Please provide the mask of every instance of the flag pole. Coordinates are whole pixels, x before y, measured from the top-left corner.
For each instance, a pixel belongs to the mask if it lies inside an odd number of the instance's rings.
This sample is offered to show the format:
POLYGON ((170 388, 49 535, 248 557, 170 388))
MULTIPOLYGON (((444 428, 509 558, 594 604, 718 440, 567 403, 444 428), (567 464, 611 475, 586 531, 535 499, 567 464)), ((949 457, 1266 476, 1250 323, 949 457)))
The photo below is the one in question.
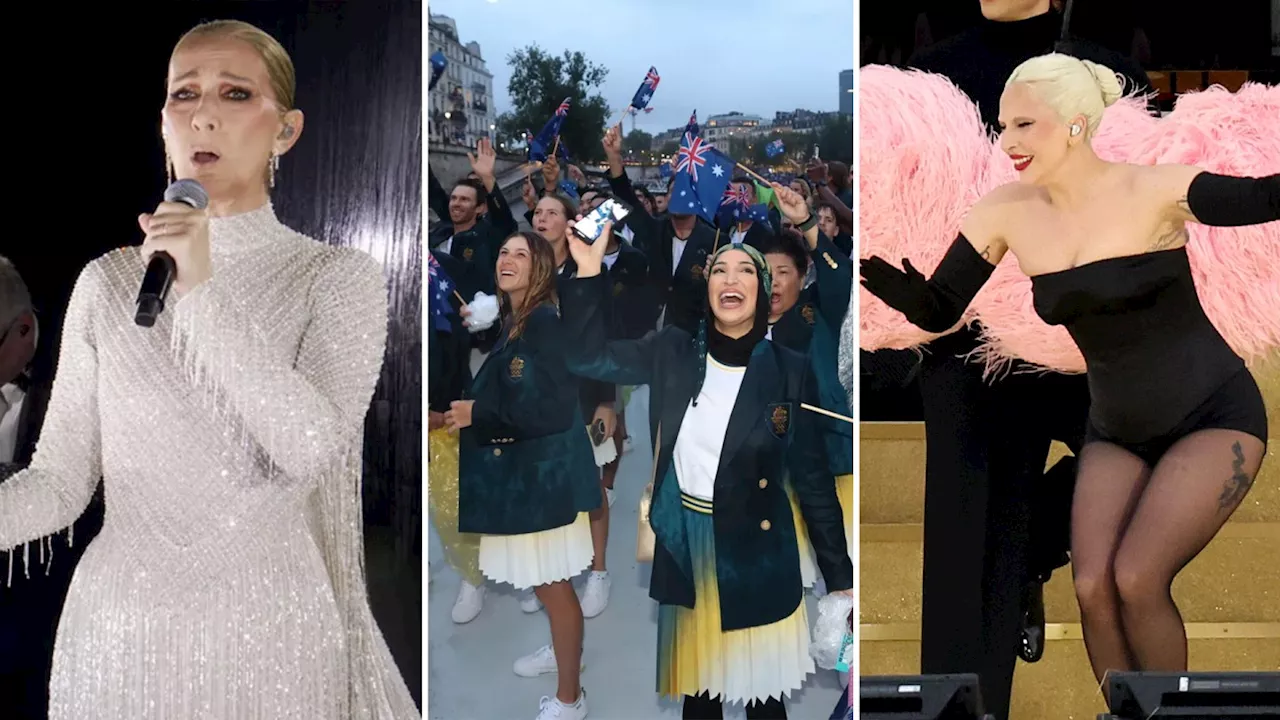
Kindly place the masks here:
POLYGON ((767 186, 771 186, 771 182, 762 176, 740 163, 735 163, 736 168, 743 170, 749 175, 760 181, 767 186))
POLYGON ((846 416, 804 403, 801 403, 801 408, 839 420, 847 422, 851 424, 855 424, 854 419, 846 416))
POLYGON ((628 111, 630 110, 631 106, 629 105, 624 108, 622 112, 617 119, 610 127, 615 126, 619 126, 621 131, 621 126, 625 118, 628 111))
POLYGON ((550 154, 549 159, 553 159, 556 158, 556 154, 560 140, 560 136, 561 135, 557 134, 550 154))
POLYGON ((718 247, 718 240, 721 230, 717 224, 715 239, 713 246, 713 256, 718 247))

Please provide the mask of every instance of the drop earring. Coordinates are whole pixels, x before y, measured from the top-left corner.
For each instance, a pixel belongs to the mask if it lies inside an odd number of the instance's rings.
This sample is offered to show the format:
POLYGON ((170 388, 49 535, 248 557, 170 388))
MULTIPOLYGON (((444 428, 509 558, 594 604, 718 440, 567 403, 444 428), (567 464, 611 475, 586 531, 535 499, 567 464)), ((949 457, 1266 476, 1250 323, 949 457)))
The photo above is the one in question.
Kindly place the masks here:
POLYGON ((279 155, 273 151, 269 163, 269 187, 274 188, 276 184, 276 176, 279 166, 279 155))
POLYGON ((165 161, 168 184, 171 185, 175 182, 175 171, 173 162, 167 146, 165 148, 165 161))

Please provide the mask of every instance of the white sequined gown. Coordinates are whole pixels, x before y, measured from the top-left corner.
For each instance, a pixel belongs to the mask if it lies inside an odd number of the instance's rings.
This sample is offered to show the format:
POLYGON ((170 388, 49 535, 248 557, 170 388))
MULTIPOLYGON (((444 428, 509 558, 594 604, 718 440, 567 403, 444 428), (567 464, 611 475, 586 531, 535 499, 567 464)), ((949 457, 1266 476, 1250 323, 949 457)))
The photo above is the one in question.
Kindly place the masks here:
POLYGON ((382 271, 367 254, 317 243, 280 225, 269 205, 253 212, 210 221, 214 278, 169 306, 151 330, 133 323, 136 294, 144 268, 137 247, 112 252, 85 267, 70 300, 55 383, 40 442, 31 466, 0 485, 0 550, 15 550, 67 527, 84 511, 100 476, 105 483, 105 524, 77 566, 57 632, 50 702, 53 720, 325 720, 418 718, 418 713, 369 611, 364 582, 360 482, 363 421, 380 372, 386 338, 387 306, 382 271))

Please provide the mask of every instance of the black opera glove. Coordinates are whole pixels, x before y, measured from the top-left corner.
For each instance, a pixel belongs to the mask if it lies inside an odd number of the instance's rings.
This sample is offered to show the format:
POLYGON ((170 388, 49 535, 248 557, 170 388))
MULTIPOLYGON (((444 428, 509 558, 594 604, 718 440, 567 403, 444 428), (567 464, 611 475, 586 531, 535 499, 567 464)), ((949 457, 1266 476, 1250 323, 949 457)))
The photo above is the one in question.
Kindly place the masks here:
POLYGON ((928 332, 941 333, 951 328, 959 321, 967 307, 994 271, 995 267, 979 254, 961 233, 952 244, 931 278, 927 279, 904 258, 904 273, 883 259, 875 256, 860 261, 861 284, 887 304, 903 313, 909 321, 928 332))
POLYGON ((1198 223, 1210 226, 1225 227, 1236 227, 1258 224, 1280 220, 1280 173, 1258 178, 1226 176, 1203 171, 1191 181, 1187 194, 1187 206, 1198 223))
POLYGON ((904 258, 902 262, 904 270, 899 269, 879 256, 860 260, 861 285, 874 295, 891 307, 909 316, 923 312, 928 312, 931 308, 927 278, 912 266, 909 260, 904 258))

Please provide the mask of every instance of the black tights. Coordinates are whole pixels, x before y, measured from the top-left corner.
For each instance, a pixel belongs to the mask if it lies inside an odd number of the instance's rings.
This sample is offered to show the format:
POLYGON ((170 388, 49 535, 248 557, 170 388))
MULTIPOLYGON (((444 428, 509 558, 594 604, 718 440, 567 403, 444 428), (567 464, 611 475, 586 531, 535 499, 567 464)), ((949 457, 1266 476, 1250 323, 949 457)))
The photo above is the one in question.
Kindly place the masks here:
POLYGON ((1096 677, 1100 682, 1108 671, 1186 671, 1187 647, 1184 623, 1170 593, 1174 577, 1207 545, 1243 499, 1259 470, 1266 446, 1260 439, 1235 430, 1208 429, 1190 433, 1173 444, 1153 467, 1119 445, 1100 441, 1090 442, 1082 449, 1072 511, 1072 565, 1087 651, 1096 677))
MULTIPOLYGON (((719 696, 713 699, 705 692, 697 696, 684 696, 682 720, 723 720, 723 707, 719 696)), ((747 720, 786 720, 787 716, 784 704, 780 698, 775 698, 764 702, 754 701, 745 706, 747 720)))

